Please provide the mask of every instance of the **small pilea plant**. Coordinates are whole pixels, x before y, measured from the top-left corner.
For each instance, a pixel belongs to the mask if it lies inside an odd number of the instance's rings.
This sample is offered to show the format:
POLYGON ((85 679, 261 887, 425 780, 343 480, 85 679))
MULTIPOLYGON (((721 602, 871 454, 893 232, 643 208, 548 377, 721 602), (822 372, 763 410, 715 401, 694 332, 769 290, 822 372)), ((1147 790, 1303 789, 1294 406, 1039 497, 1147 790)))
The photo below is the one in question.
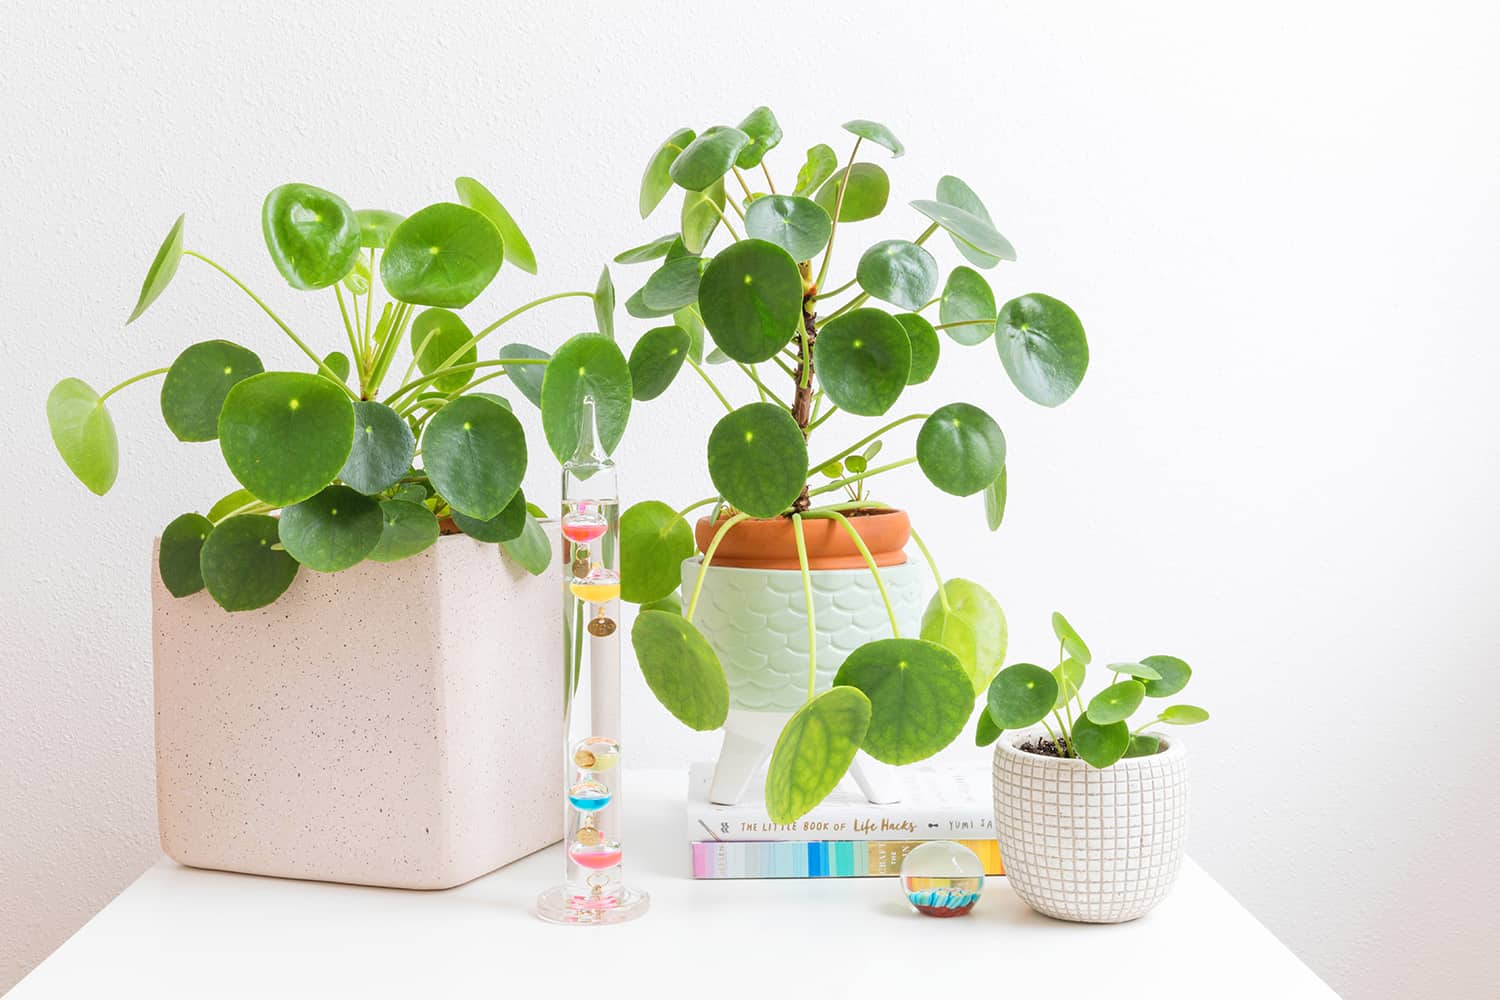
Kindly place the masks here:
MULTIPOLYGON (((762 106, 736 125, 674 131, 651 156, 640 188, 639 213, 648 217, 674 187, 684 191, 678 228, 616 257, 619 264, 653 263, 656 269, 625 305, 632 317, 673 319, 641 336, 628 357, 636 400, 659 397, 686 366, 707 385, 727 412, 708 433, 706 463, 716 494, 679 507, 655 500, 633 505, 621 519, 624 599, 642 603, 631 637, 645 679, 663 705, 692 729, 709 730, 724 724, 730 703, 725 671, 692 622, 706 572, 678 611, 679 565, 696 550, 686 514, 711 505, 724 513, 702 559, 705 572, 726 532, 746 518, 789 518, 799 548, 811 646, 816 631, 802 525, 808 519, 831 518, 849 532, 878 583, 881 574, 849 519, 883 505, 868 497, 869 480, 915 463, 935 488, 956 496, 982 495, 989 528, 1001 525, 1007 487, 1004 434, 981 407, 962 401, 889 419, 906 386, 927 382, 938 364, 942 332, 960 348, 976 348, 992 338, 1001 368, 1024 397, 1049 408, 1067 401, 1086 375, 1088 348, 1081 322, 1070 307, 1046 294, 1023 294, 1000 305, 982 273, 1016 257, 978 195, 956 176, 939 179, 935 198, 916 200, 894 220, 911 238, 882 238, 847 256, 846 273, 834 276, 834 248, 848 226, 881 217, 889 206, 890 180, 883 166, 860 157, 875 147, 900 157, 905 147, 885 125, 863 119, 845 123, 853 145, 842 164, 833 148, 815 144, 780 187, 768 163, 783 136, 773 112, 762 106), (810 462, 811 437, 843 416, 888 419, 810 462), (965 261, 940 282, 939 262, 925 244, 942 229, 965 261), (877 464, 886 436, 906 424, 919 424, 912 452, 877 464), (708 368, 716 365, 740 379, 741 404, 708 368)), ((1006 625, 998 602, 975 582, 942 580, 919 534, 912 533, 938 584, 919 636, 903 637, 891 612, 891 637, 862 645, 842 663, 831 690, 816 692, 816 663, 809 663, 807 702, 788 722, 772 755, 765 789, 770 813, 780 823, 803 815, 834 789, 859 748, 892 765, 922 760, 942 749, 963 730, 976 700, 1003 661, 1006 625)))
POLYGON ((1132 729, 1129 721, 1147 699, 1164 699, 1176 695, 1188 684, 1192 672, 1187 662, 1161 653, 1140 660, 1108 663, 1111 681, 1085 703, 1082 690, 1091 656, 1090 649, 1061 612, 1052 614, 1052 628, 1059 643, 1058 664, 1050 670, 1031 663, 1018 663, 1000 670, 989 686, 987 699, 976 729, 976 744, 983 746, 994 742, 1004 729, 1025 729, 1040 723, 1046 728, 1051 744, 1037 740, 1033 752, 1081 759, 1095 768, 1106 768, 1123 758, 1152 755, 1161 749, 1159 737, 1146 731, 1157 725, 1191 725, 1208 721, 1208 711, 1190 704, 1168 704, 1146 722, 1132 729))
MULTIPOLYGON (((108 492, 118 473, 118 439, 105 403, 116 391, 143 380, 161 376, 161 414, 172 433, 183 442, 217 441, 229 470, 242 486, 201 512, 182 514, 163 529, 158 562, 163 583, 178 598, 204 589, 229 612, 264 607, 283 594, 301 567, 336 572, 368 559, 389 563, 422 552, 448 524, 482 541, 498 543, 534 574, 550 565, 550 547, 519 487, 528 464, 525 435, 506 398, 479 387, 508 375, 522 395, 541 406, 548 443, 558 455, 570 454, 578 436, 577 415, 590 358, 624 371, 626 359, 611 341, 613 298, 607 272, 596 291, 557 292, 520 306, 474 332, 457 313, 488 287, 504 263, 535 274, 534 252, 514 220, 492 193, 472 178, 459 178, 457 203, 432 204, 407 217, 385 210, 354 210, 338 195, 306 184, 284 184, 267 195, 260 220, 270 258, 292 289, 333 291, 328 305, 347 342, 347 352, 318 353, 239 278, 212 258, 184 247, 183 217, 174 224, 152 262, 127 325, 140 317, 171 283, 184 257, 199 261, 235 284, 307 358, 312 371, 266 371, 257 353, 224 339, 189 346, 170 365, 137 374, 101 394, 78 378, 65 378, 49 393, 46 409, 53 440, 70 469, 96 495, 108 492), (593 298, 601 334, 580 334, 561 348, 574 363, 545 378, 548 354, 524 344, 507 345, 496 360, 480 360, 480 344, 508 321, 538 305, 567 297, 593 298), (394 388, 384 388, 403 347, 411 356, 394 388)), ((605 430, 617 441, 626 415, 615 409, 605 430)))

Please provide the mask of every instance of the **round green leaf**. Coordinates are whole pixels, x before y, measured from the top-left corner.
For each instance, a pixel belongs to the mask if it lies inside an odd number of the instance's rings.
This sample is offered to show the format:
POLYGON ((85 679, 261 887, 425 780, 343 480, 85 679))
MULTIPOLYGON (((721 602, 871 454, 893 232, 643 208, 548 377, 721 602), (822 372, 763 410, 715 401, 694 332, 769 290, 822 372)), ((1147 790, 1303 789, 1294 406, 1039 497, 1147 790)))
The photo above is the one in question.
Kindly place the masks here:
POLYGON ((909 310, 920 309, 931 297, 938 282, 938 266, 932 255, 921 246, 907 240, 885 240, 872 245, 861 257, 857 267, 856 277, 863 290, 874 297, 909 310))
POLYGON ((672 134, 654 153, 645 170, 641 184, 639 198, 639 211, 642 219, 648 217, 672 187, 670 168, 683 149, 697 137, 692 129, 680 129, 672 134))
POLYGON ((1068 620, 1059 612, 1053 612, 1051 619, 1051 623, 1054 634, 1067 654, 1086 666, 1092 659, 1090 649, 1068 620))
POLYGON ((240 381, 264 371, 262 362, 254 352, 224 340, 212 340, 192 345, 181 353, 173 363, 164 380, 160 396, 162 414, 169 428, 179 440, 187 442, 209 441, 218 438, 218 422, 223 403, 231 388, 240 381))
POLYGON ((655 319, 674 314, 673 310, 652 308, 646 304, 644 296, 645 292, 644 286, 628 297, 625 303, 626 312, 631 316, 640 319, 655 319))
POLYGON ((640 611, 662 611, 681 616, 684 612, 680 593, 675 590, 665 596, 654 601, 645 602, 640 605, 640 611))
POLYGON ((988 689, 987 701, 988 711, 995 723, 1003 729, 1022 729, 1035 724, 1051 712, 1058 696, 1058 682, 1050 672, 1034 664, 1019 663, 1001 670, 993 679, 988 689))
POLYGON ((860 646, 845 659, 834 680, 834 685, 848 685, 862 690, 871 702, 871 720, 861 747, 872 756, 888 764, 900 765, 928 758, 952 742, 966 724, 974 704, 974 691, 967 675, 954 653, 935 643, 919 639, 890 638, 872 641, 860 646))
POLYGON ((803 279, 795 261, 785 249, 763 240, 747 239, 729 246, 710 262, 704 273, 697 291, 702 318, 716 345, 729 357, 750 365, 771 359, 793 337, 802 321, 803 279))
POLYGON ((700 253, 705 249, 713 233, 721 221, 726 200, 723 180, 721 179, 702 191, 688 191, 684 198, 680 218, 681 238, 685 249, 695 254, 700 253))
POLYGON ((127 326, 139 318, 170 284, 179 266, 183 252, 183 230, 185 215, 180 215, 161 244, 149 268, 134 308, 126 322, 127 326))
POLYGON ((861 308, 829 321, 819 332, 814 348, 814 356, 819 382, 830 400, 849 413, 866 416, 877 416, 886 412, 896 401, 906 386, 911 366, 911 344, 904 327, 889 314, 874 308, 861 308))
POLYGON ((658 501, 642 501, 628 508, 620 518, 621 599, 629 602, 644 604, 658 600, 676 591, 681 582, 683 561, 692 556, 696 548, 692 528, 670 506, 658 501))
POLYGON ((1007 497, 1007 468, 1002 468, 1000 474, 990 485, 986 487, 983 494, 987 525, 991 531, 996 531, 1002 525, 1007 497))
POLYGON ((1143 680, 1153 680, 1160 679, 1160 675, 1155 668, 1147 664, 1135 662, 1114 662, 1107 665, 1108 669, 1117 674, 1123 674, 1143 680))
POLYGON ((675 233, 669 233, 648 243, 626 250, 615 256, 614 262, 622 264, 634 264, 647 262, 664 257, 672 246, 680 241, 680 237, 675 233))
POLYGON ((211 507, 207 514, 208 520, 215 524, 251 504, 259 502, 256 497, 243 487, 224 496, 211 507))
POLYGON ((852 687, 836 686, 809 700, 787 721, 773 750, 766 778, 765 795, 768 813, 774 823, 792 823, 810 811, 830 793, 844 776, 866 736, 871 722, 872 708, 869 699, 860 691, 852 687))
POLYGON ((364 494, 374 494, 386 489, 403 477, 411 466, 415 447, 414 435, 406 420, 386 404, 373 401, 360 401, 353 404, 355 415, 355 430, 351 452, 337 476, 347 485, 364 494))
POLYGON ((762 106, 754 109, 738 125, 739 130, 747 135, 749 142, 736 156, 736 165, 742 169, 750 169, 759 165, 766 153, 777 146, 783 137, 783 132, 771 110, 767 107, 762 106))
POLYGON ((951 578, 943 583, 943 593, 948 599, 948 611, 944 611, 941 599, 936 593, 929 603, 922 619, 922 637, 945 645, 956 654, 971 680, 976 694, 983 692, 1002 665, 1007 647, 1008 629, 1003 611, 993 596, 978 583, 960 578, 951 578), (955 645, 934 636, 939 634, 955 636, 955 645), (963 625, 964 629, 954 628, 955 620, 963 625), (970 643, 964 643, 966 628, 970 643), (934 635, 929 635, 929 622, 934 635))
POLYGON ((262 514, 247 514, 230 518, 215 526, 204 543, 200 555, 200 571, 209 595, 223 608, 231 612, 256 609, 271 604, 288 588, 299 570, 299 563, 278 545, 278 519, 262 514))
POLYGON ((204 584, 200 568, 200 554, 205 540, 214 527, 209 519, 196 513, 185 513, 173 520, 162 532, 159 550, 158 565, 162 582, 174 597, 184 597, 203 589, 204 584))
POLYGON ((495 516, 509 504, 521 485, 528 461, 524 432, 518 419, 506 408, 490 400, 474 396, 462 396, 442 408, 429 421, 422 437, 423 464, 434 487, 454 510, 484 521, 495 516))
POLYGON ((902 156, 905 151, 904 146, 888 128, 880 123, 868 120, 856 119, 842 124, 845 130, 866 140, 871 141, 887 149, 896 157, 902 156))
POLYGON ((996 345, 1005 370, 1015 385, 1027 398, 1044 406, 1056 406, 1066 401, 1080 385, 1088 367, 1089 353, 1082 325, 1072 309, 1060 301, 1039 293, 1033 293, 1008 301, 1000 311, 996 345))
POLYGON ((805 163, 799 170, 793 194, 799 196, 811 196, 836 171, 838 163, 837 155, 831 147, 825 144, 818 144, 807 151, 805 163))
POLYGON ((440 535, 440 527, 434 513, 421 503, 394 499, 381 501, 379 505, 382 521, 382 528, 379 540, 366 558, 383 563, 397 561, 417 554, 432 545, 440 535))
POLYGON ((583 398, 593 396, 600 445, 606 453, 612 453, 622 438, 629 416, 632 397, 631 373, 627 359, 613 340, 598 334, 580 334, 571 338, 560 347, 546 367, 541 400, 542 423, 549 446, 559 462, 566 462, 576 450, 581 429, 579 423, 583 398))
POLYGON ((675 325, 651 329, 638 341, 632 350, 628 362, 634 399, 643 401, 657 398, 670 386, 690 354, 690 339, 687 333, 675 325))
POLYGON ((641 290, 641 300, 654 315, 668 315, 680 308, 690 305, 698 300, 700 282, 705 264, 700 258, 688 256, 668 261, 650 276, 641 290))
POLYGON ((838 215, 838 222, 857 222, 878 216, 885 209, 889 194, 889 177, 883 168, 873 163, 855 163, 849 170, 837 170, 818 189, 812 199, 832 217, 837 203, 838 188, 847 175, 847 186, 838 215))
POLYGON ((751 403, 727 414, 715 426, 708 440, 707 461, 711 479, 720 496, 738 510, 758 518, 776 517, 796 500, 806 482, 808 467, 806 444, 800 428, 786 411, 772 403, 751 403))
POLYGON ((350 272, 361 249, 361 227, 355 213, 343 199, 330 192, 309 184, 284 184, 272 190, 265 200, 262 212, 263 236, 273 263, 291 286, 302 291, 332 286, 350 272))
POLYGON ((487 287, 501 266, 504 254, 502 239, 494 225, 476 210, 452 203, 438 203, 422 209, 402 222, 391 235, 380 262, 381 276, 387 291, 398 300, 417 305, 461 308, 467 305, 487 287))
POLYGON ((1162 722, 1174 725, 1192 725, 1204 722, 1209 719, 1209 713, 1200 707, 1182 704, 1167 707, 1159 714, 1158 719, 1162 722))
MULTIPOLYGON (((410 349, 417 359, 418 368, 424 375, 433 373, 458 351, 464 350, 452 364, 457 365, 473 364, 477 359, 477 345, 470 344, 472 333, 462 319, 455 313, 443 308, 429 308, 418 314, 412 322, 410 329, 410 349)), ((432 390, 446 395, 460 390, 472 380, 473 368, 442 375, 430 384, 432 390)))
MULTIPOLYGON (((992 218, 983 203, 968 185, 957 177, 946 175, 937 183, 936 198, 938 202, 952 206, 978 218, 993 228, 992 218)), ((977 267, 988 269, 996 266, 1001 258, 979 250, 950 232, 950 239, 961 254, 977 267)))
POLYGON ((981 706, 976 725, 975 740, 976 746, 986 746, 992 744, 1003 732, 1002 728, 998 726, 990 715, 986 706, 981 706))
POLYGON ((616 302, 616 291, 608 268, 606 265, 601 271, 592 300, 599 334, 614 339, 614 313, 616 302))
POLYGON ((1151 756, 1161 751, 1161 741, 1159 737, 1151 734, 1132 734, 1126 751, 1123 758, 1151 756))
POLYGON ((1061 710, 1064 705, 1078 695, 1086 677, 1086 666, 1070 656, 1051 672, 1058 685, 1058 693, 1053 710, 1061 710))
POLYGON ((911 202, 912 206, 957 238, 984 253, 1005 260, 1015 260, 1015 249, 995 228, 989 221, 961 208, 940 201, 918 200, 911 202))
POLYGON ((771 195, 755 200, 746 211, 745 224, 746 232, 749 237, 772 243, 787 251, 796 261, 809 260, 825 248, 832 233, 832 222, 828 213, 809 198, 788 195, 771 195))
POLYGON ((938 409, 925 420, 917 437, 916 450, 919 466, 930 481, 941 490, 956 496, 967 496, 981 491, 995 481, 1005 464, 1006 447, 1004 435, 998 425, 983 410, 966 403, 952 403, 938 409))
POLYGON ((279 538, 286 551, 301 564, 321 572, 337 572, 359 563, 372 551, 381 538, 383 523, 378 502, 346 486, 330 485, 313 497, 283 509, 279 523, 279 538))
POLYGON ((1184 660, 1171 656, 1159 654, 1145 657, 1141 662, 1158 672, 1158 678, 1147 680, 1145 684, 1146 696, 1154 698, 1168 697, 1181 691, 1187 684, 1191 676, 1191 668, 1184 660))
POLYGON ((1130 734, 1128 724, 1122 721, 1101 725, 1092 721, 1086 713, 1074 721, 1071 731, 1071 744, 1078 757, 1095 768, 1109 767, 1123 757, 1130 744, 1130 734))
POLYGON ((1090 700, 1087 710, 1087 717, 1095 724, 1104 726, 1125 720, 1138 708, 1145 696, 1145 689, 1142 683, 1136 680, 1129 680, 1112 684, 1099 692, 1090 700))
POLYGON ((532 511, 528 509, 522 533, 517 538, 499 543, 504 554, 535 576, 540 576, 549 569, 554 554, 549 539, 532 511))
POLYGON ((674 183, 688 191, 702 191, 725 176, 734 164, 739 154, 750 142, 749 136, 735 127, 715 126, 707 130, 686 146, 670 165, 669 174, 674 183))
POLYGON ((67 378, 56 384, 47 397, 46 411, 49 428, 55 447, 75 476, 96 495, 103 495, 114 485, 118 470, 118 440, 112 419, 99 395, 81 379, 67 378))
POLYGON ((511 500, 500 513, 491 518, 482 520, 470 517, 456 510, 450 512, 454 523, 466 534, 482 542, 499 543, 518 538, 524 530, 527 513, 527 504, 522 491, 518 489, 511 500))
MULTIPOLYGON (((535 406, 541 407, 541 396, 546 366, 537 364, 508 364, 503 366, 507 376, 516 386, 519 391, 535 406)), ((509 360, 549 360, 550 353, 523 343, 510 343, 501 348, 499 358, 509 360)))
POLYGON ((324 367, 335 376, 337 382, 346 383, 351 369, 351 364, 347 355, 342 352, 335 351, 325 355, 320 373, 324 367))
POLYGON ((376 209, 356 210, 355 216, 360 228, 360 243, 362 247, 372 249, 383 249, 387 244, 391 235, 406 217, 391 211, 376 209))
POLYGON ((338 385, 320 375, 284 372, 265 372, 235 383, 226 397, 219 418, 219 436, 222 454, 235 478, 261 500, 274 506, 285 506, 312 497, 337 476, 351 452, 354 429, 354 411, 348 396, 338 385))
POLYGON ((495 196, 477 180, 467 177, 460 177, 454 182, 461 204, 480 213, 492 224, 501 237, 503 260, 530 274, 537 274, 537 264, 533 249, 513 218, 495 196))
POLYGON ((943 291, 940 303, 940 322, 945 325, 963 324, 949 327, 945 331, 953 340, 964 345, 979 344, 994 334, 997 311, 993 291, 983 277, 971 268, 957 267, 950 274, 943 291))
POLYGON ((911 353, 911 364, 907 379, 907 385, 919 384, 928 380, 934 371, 939 358, 940 342, 933 325, 923 317, 915 313, 901 313, 894 316, 907 334, 911 353))
POLYGON ((638 614, 632 630, 631 641, 641 671, 654 695, 668 711, 690 728, 701 731, 715 730, 724 723, 729 707, 729 689, 722 666, 708 643, 698 631, 682 617, 665 611, 644 611, 638 614))

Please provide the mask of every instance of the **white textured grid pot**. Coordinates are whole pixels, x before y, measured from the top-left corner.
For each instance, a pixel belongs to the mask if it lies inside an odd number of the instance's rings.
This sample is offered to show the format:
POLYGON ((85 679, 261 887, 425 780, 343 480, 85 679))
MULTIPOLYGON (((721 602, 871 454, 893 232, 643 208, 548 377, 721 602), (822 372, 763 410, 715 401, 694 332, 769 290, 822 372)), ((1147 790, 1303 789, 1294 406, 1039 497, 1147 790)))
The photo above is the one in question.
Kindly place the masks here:
POLYGON ((1006 732, 995 746, 993 773, 996 832, 1009 886, 1034 910, 1059 919, 1098 923, 1124 922, 1144 915, 1166 896, 1177 878, 1183 855, 1188 809, 1188 779, 1185 748, 1175 738, 1161 737, 1166 749, 1154 756, 1125 759, 1106 769, 1095 769, 1084 762, 1023 752, 1018 747, 1036 735, 1029 732, 1006 732))
MULTIPOLYGON (((415 889, 438 889, 464 883, 562 838, 561 586, 554 571, 535 578, 490 546, 458 535, 443 537, 420 555, 391 564, 367 562, 333 575, 303 569, 279 601, 256 611, 227 614, 203 592, 175 600, 152 573, 158 812, 163 852, 184 865, 257 874, 415 889)), ((555 547, 557 526, 544 525, 555 547)))
MULTIPOLYGON (((725 725, 725 737, 710 789, 711 802, 736 805, 754 775, 769 756, 786 721, 807 700, 809 648, 806 602, 801 571, 710 566, 705 577, 694 621, 724 667, 730 692, 730 710, 725 725)), ((840 665, 861 644, 891 636, 890 620, 876 582, 868 569, 810 570, 817 643, 815 690, 828 690, 840 665)), ((917 635, 924 604, 922 589, 927 570, 911 560, 879 570, 902 635, 917 635)), ((850 773, 872 802, 898 802, 901 789, 892 769, 860 752, 850 773)), ((699 577, 702 557, 693 556, 682 563, 683 595, 688 600, 699 577)))

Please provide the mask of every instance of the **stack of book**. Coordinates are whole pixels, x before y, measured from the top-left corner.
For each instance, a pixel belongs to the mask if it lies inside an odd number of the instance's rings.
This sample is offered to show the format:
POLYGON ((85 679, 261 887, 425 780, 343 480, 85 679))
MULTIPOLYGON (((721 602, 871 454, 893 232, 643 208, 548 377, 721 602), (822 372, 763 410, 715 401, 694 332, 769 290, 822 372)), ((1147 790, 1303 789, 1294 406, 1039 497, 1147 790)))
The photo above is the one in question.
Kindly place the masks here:
POLYGON ((760 781, 753 782, 744 801, 734 806, 715 805, 707 799, 713 765, 701 762, 690 767, 687 803, 687 822, 694 878, 793 878, 897 875, 904 855, 924 841, 952 839, 972 849, 984 864, 987 875, 1003 874, 995 837, 989 773, 985 767, 910 766, 902 769, 903 802, 884 805, 871 804, 847 777, 823 803, 792 824, 774 824, 766 811, 760 781))

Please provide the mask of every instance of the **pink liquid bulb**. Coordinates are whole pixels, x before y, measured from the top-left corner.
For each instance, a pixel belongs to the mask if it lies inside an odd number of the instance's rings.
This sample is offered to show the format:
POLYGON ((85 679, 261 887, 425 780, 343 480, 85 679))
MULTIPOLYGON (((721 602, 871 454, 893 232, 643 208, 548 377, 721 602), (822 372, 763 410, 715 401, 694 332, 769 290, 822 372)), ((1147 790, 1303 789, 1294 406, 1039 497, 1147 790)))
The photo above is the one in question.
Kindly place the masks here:
POLYGON ((601 845, 589 847, 577 844, 572 845, 569 851, 570 856, 578 865, 595 870, 601 870, 620 865, 622 858, 622 849, 617 845, 606 843, 601 845))
POLYGON ((606 532, 607 526, 603 521, 586 521, 574 522, 564 519, 562 526, 562 533, 571 541, 578 543, 590 542, 600 537, 606 532))

